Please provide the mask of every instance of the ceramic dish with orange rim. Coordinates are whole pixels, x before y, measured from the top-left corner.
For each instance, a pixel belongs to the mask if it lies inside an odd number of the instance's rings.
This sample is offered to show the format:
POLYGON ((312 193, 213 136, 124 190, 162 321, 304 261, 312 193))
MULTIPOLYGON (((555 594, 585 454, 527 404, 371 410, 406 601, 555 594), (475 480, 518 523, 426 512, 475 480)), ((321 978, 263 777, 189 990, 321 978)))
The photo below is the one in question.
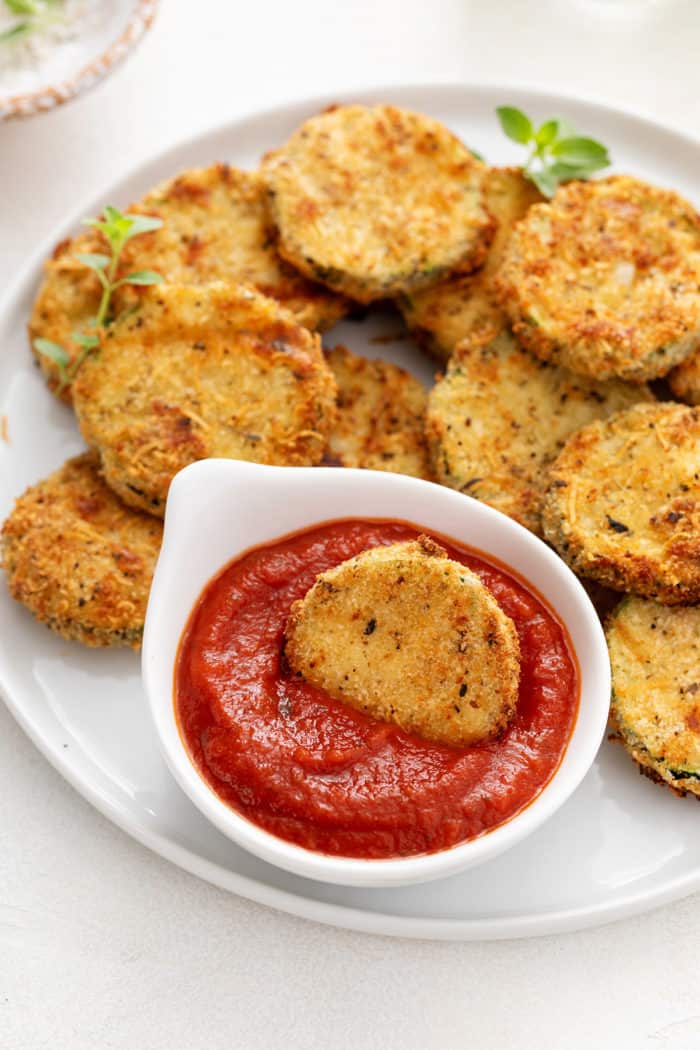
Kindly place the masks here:
POLYGON ((0 121, 29 116, 52 109, 76 97, 102 80, 136 47, 155 17, 159 0, 121 0, 112 4, 96 3, 92 0, 61 0, 51 3, 40 0, 25 13, 16 11, 0 2, 0 121))

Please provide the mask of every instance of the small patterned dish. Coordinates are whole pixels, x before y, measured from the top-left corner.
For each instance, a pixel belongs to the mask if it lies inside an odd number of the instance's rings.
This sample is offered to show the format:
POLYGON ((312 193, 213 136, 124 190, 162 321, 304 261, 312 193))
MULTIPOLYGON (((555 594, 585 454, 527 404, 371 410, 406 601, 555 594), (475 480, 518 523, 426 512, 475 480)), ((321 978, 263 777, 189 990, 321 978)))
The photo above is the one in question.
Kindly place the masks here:
POLYGON ((49 110, 73 98, 93 86, 112 71, 139 42, 155 16, 159 0, 31 0, 19 3, 0 0, 0 122, 49 110))

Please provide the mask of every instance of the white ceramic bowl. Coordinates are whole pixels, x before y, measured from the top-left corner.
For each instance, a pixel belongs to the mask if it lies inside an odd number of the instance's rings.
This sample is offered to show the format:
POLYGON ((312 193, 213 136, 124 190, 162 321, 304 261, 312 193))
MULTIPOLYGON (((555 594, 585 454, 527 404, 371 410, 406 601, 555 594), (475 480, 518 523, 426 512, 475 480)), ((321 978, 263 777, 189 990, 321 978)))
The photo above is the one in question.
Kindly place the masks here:
POLYGON ((192 464, 175 477, 168 498, 163 545, 152 587, 145 625, 142 668, 144 682, 160 744, 171 772, 190 799, 223 833, 254 854, 286 870, 318 880, 362 886, 394 886, 446 876, 491 859, 535 830, 565 802, 591 767, 606 727, 610 690, 610 672, 606 643, 597 615, 585 591, 566 565, 542 542, 507 517, 480 502, 442 486, 396 474, 352 469, 270 467, 236 461, 211 459, 192 464), (433 854, 385 860, 366 860, 325 855, 291 844, 258 827, 224 804, 201 778, 183 746, 175 718, 173 696, 174 668, 179 641, 192 609, 207 582, 241 552, 292 532, 332 520, 350 518, 394 519, 409 522, 498 558, 532 583, 565 623, 578 658, 581 684, 580 706, 568 748, 555 774, 534 802, 506 823, 480 837, 433 854))

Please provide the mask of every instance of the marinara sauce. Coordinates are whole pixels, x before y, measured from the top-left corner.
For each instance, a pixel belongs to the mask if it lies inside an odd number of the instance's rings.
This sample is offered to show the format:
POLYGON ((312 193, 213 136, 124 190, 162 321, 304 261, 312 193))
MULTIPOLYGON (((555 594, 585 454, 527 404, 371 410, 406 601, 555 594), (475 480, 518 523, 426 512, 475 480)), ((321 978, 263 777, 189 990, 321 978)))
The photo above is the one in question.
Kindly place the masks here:
POLYGON ((203 591, 183 635, 175 671, 175 706, 181 734, 196 769, 219 797, 243 816, 283 839, 322 853, 363 858, 387 858, 439 851, 493 829, 527 806, 546 784, 558 766, 573 728, 579 695, 578 669, 564 628, 535 592, 503 567, 470 550, 435 536, 451 557, 474 570, 516 626, 521 646, 521 681, 516 716, 498 739, 460 749, 430 742, 346 706, 292 675, 283 658, 284 629, 291 605, 308 591, 318 574, 370 547, 413 539, 423 531, 401 522, 349 520, 328 523, 250 551, 226 567, 203 591))

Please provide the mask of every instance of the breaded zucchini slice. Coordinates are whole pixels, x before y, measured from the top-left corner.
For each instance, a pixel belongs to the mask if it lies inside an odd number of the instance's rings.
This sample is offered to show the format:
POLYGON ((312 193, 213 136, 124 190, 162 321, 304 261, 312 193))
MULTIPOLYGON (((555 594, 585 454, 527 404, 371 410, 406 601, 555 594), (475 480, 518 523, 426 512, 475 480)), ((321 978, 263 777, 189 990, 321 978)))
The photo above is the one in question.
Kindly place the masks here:
POLYGON ((664 604, 700 602, 700 410, 672 403, 641 404, 583 428, 571 437, 549 471, 549 485, 543 509, 544 535, 574 570, 612 588, 655 599, 664 604))
MULTIPOLYGON (((102 289, 96 274, 77 259, 77 253, 107 253, 108 249, 102 234, 95 230, 89 230, 74 238, 62 241, 55 248, 52 257, 45 262, 43 279, 33 305, 28 326, 30 346, 52 391, 57 394, 60 383, 59 369, 51 358, 36 352, 34 339, 44 338, 65 348, 71 362, 81 352, 72 335, 77 331, 85 332, 98 311, 102 289)), ((70 404, 71 390, 68 385, 60 390, 60 398, 70 404)))
POLYGON ((494 278, 500 267, 504 249, 514 224, 524 216, 532 205, 542 201, 542 196, 532 182, 524 177, 521 168, 488 168, 485 177, 484 189, 486 206, 497 225, 484 265, 474 273, 452 276, 424 290, 400 297, 397 304, 410 331, 423 346, 440 358, 447 359, 458 344, 469 337, 488 343, 507 327, 505 316, 495 293, 494 278))
POLYGON ((158 271, 167 282, 199 285, 217 281, 250 284, 288 309, 300 324, 319 331, 330 327, 347 312, 348 302, 318 283, 309 281, 281 258, 276 247, 276 232, 270 217, 263 180, 258 173, 246 172, 221 163, 206 168, 188 170, 154 188, 141 202, 130 209, 159 217, 164 223, 159 230, 133 239, 126 246, 125 259, 131 272, 146 268, 158 271))
POLYGON ((85 441, 100 452, 105 481, 129 504, 162 516, 172 476, 192 461, 212 456, 283 465, 314 465, 320 461, 335 412, 336 385, 320 350, 320 341, 274 301, 246 287, 220 283, 201 287, 162 285, 143 297, 139 308, 110 326, 99 353, 87 359, 74 384, 74 405, 85 441))
POLYGON ((338 388, 338 414, 329 436, 327 456, 341 466, 389 471, 425 478, 431 478, 424 429, 427 392, 418 380, 403 369, 382 360, 369 360, 354 354, 341 345, 326 354, 338 388))
POLYGON ((443 548, 424 535, 417 540, 370 549, 319 575, 309 592, 292 606, 286 632, 286 657, 292 669, 302 678, 340 700, 383 721, 392 721, 408 731, 440 743, 462 746, 497 736, 512 717, 517 701, 520 668, 518 635, 513 624, 475 574, 462 565, 449 559, 443 548))
POLYGON ((670 372, 667 378, 669 386, 674 396, 691 405, 700 405, 700 345, 696 350, 679 365, 670 372))
MULTIPOLYGON (((164 222, 159 230, 133 238, 123 249, 117 278, 142 269, 156 270, 166 282, 199 285, 217 281, 249 283, 290 310, 301 325, 320 331, 330 327, 348 311, 348 301, 298 273, 277 253, 275 227, 270 219, 265 188, 260 175, 217 164, 207 168, 189 170, 153 189, 143 200, 131 206, 127 212, 154 215, 164 222)), ((40 336, 64 347, 71 361, 81 351, 73 338, 73 332, 85 330, 98 311, 102 288, 95 273, 76 259, 77 253, 111 253, 101 232, 92 229, 58 245, 44 269, 44 278, 37 295, 29 324, 30 343, 54 393, 59 385, 58 369, 51 359, 35 352, 33 340, 40 336)), ((112 313, 116 317, 137 302, 139 291, 124 285, 112 297, 112 313)), ((65 386, 59 395, 68 403, 72 398, 71 386, 65 386)))
POLYGON ((272 214, 280 235, 279 250, 300 272, 364 303, 426 286, 451 271, 469 271, 483 261, 494 226, 485 206, 482 190, 484 167, 448 129, 435 119, 387 105, 367 106, 349 105, 334 107, 306 121, 281 148, 265 156, 262 170, 267 183, 272 214))
POLYGON ((604 383, 578 376, 565 369, 539 361, 520 347, 506 332, 485 346, 469 342, 458 346, 445 374, 429 393, 426 430, 433 469, 440 482, 490 504, 539 535, 547 468, 569 436, 582 425, 652 396, 646 388, 614 380, 604 383))
POLYGON ((520 341, 537 356, 602 380, 616 376, 638 382, 662 376, 691 353, 700 341, 700 216, 690 204, 674 192, 655 187, 629 176, 616 176, 591 182, 573 181, 560 188, 550 202, 534 206, 516 226, 507 245, 497 283, 505 310, 520 341))
POLYGON ((2 528, 1 540, 2 562, 11 596, 26 606, 35 618, 66 638, 92 646, 123 646, 140 647, 150 586, 162 539, 162 523, 152 517, 124 506, 98 474, 99 458, 92 452, 71 459, 44 480, 30 487, 18 500, 2 528))
POLYGON ((606 630, 612 669, 611 719, 627 750, 647 775, 668 785, 678 793, 700 795, 700 607, 667 607, 652 601, 632 597, 623 601, 609 621, 606 630))

